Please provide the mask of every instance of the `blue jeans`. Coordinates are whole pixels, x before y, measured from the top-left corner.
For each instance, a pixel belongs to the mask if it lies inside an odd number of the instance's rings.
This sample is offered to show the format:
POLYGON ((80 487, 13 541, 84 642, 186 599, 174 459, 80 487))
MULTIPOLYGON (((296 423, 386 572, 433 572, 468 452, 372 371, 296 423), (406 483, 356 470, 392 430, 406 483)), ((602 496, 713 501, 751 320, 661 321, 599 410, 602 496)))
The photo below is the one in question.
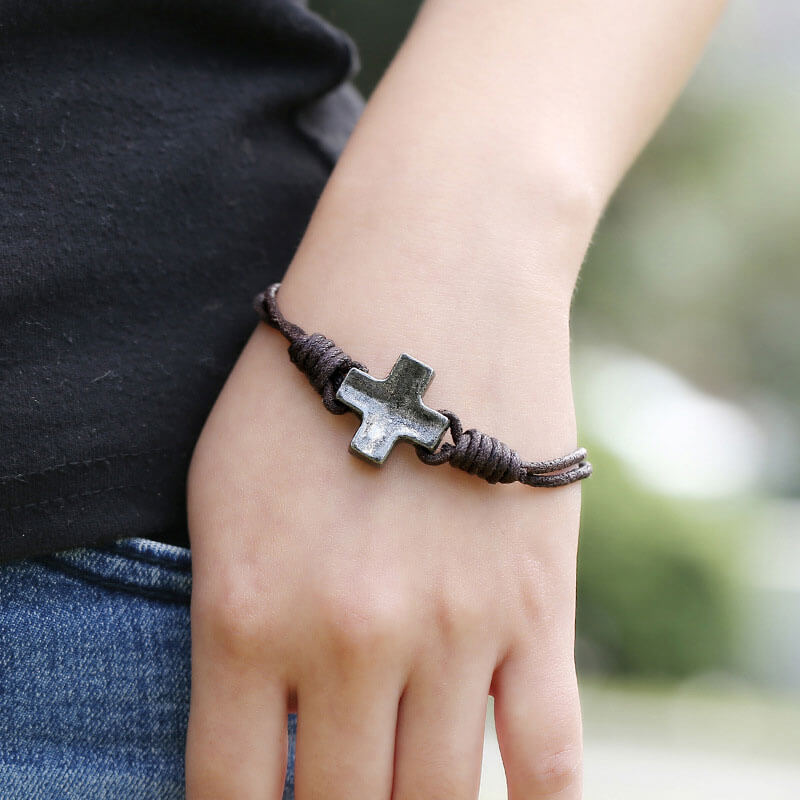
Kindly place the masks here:
MULTIPOLYGON (((0 799, 5 800, 170 800, 184 797, 184 752, 190 688, 190 622, 191 562, 189 550, 142 539, 124 539, 108 547, 72 549, 50 556, 0 566, 0 799)), ((293 799, 296 716, 288 715, 289 759, 283 800, 293 799)))

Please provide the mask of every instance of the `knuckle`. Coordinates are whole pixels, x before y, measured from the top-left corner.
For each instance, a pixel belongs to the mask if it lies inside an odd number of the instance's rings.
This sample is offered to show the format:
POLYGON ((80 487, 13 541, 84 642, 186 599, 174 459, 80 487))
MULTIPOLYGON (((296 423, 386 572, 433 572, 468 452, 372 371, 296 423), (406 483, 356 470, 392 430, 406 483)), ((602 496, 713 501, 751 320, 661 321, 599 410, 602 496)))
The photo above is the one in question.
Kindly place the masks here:
POLYGON ((474 597, 466 594, 451 593, 436 600, 436 619, 439 631, 444 641, 452 644, 467 643, 473 641, 487 626, 487 614, 485 606, 474 597))
POLYGON ((402 637, 406 622, 405 603, 397 596, 376 588, 363 588, 354 590, 352 586, 336 589, 330 588, 325 592, 321 610, 322 623, 327 637, 339 655, 349 659, 372 658, 382 653, 395 651, 402 637))
POLYGON ((240 657, 249 655, 277 636, 278 621, 265 599, 259 592, 240 587, 224 591, 219 591, 202 603, 202 611, 197 612, 204 630, 214 648, 233 657, 240 657))
POLYGON ((532 797, 547 797, 556 795, 579 784, 582 772, 582 751, 580 739, 563 741, 559 746, 551 747, 539 754, 528 763, 524 782, 532 797))

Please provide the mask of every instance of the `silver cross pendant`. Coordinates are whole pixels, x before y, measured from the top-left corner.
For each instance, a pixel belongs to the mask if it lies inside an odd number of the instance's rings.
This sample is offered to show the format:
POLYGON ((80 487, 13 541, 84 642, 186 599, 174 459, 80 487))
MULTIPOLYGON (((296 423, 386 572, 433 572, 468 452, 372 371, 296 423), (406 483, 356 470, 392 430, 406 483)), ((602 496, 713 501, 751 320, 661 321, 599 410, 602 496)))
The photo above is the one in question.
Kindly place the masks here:
POLYGON ((355 367, 349 369, 335 397, 361 416, 362 422, 350 444, 351 451, 375 464, 382 464, 398 440, 404 439, 430 450, 436 449, 449 425, 449 418, 422 403, 423 395, 434 376, 432 368, 404 353, 397 360, 388 376, 382 381, 355 367))

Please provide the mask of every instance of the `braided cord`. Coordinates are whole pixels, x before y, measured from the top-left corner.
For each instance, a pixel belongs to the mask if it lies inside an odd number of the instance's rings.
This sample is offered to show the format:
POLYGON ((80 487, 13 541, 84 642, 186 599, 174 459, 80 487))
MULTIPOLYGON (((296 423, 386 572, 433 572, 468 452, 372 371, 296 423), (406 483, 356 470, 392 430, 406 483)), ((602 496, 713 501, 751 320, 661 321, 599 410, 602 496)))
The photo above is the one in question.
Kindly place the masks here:
MULTIPOLYGON (((452 411, 440 409, 440 413, 448 418, 453 443, 443 443, 437 451, 430 451, 419 445, 415 445, 417 456, 426 464, 435 466, 445 463, 481 478, 492 484, 518 482, 533 487, 556 488, 587 478, 592 472, 592 466, 586 459, 587 451, 582 447, 563 457, 542 461, 525 461, 510 447, 495 437, 472 428, 464 431, 459 417, 452 411)), ((352 359, 331 340, 319 333, 308 334, 302 328, 286 319, 278 307, 277 294, 281 283, 274 283, 254 298, 254 306, 262 320, 277 330, 290 342, 289 351, 291 361, 305 374, 316 391, 321 395, 325 408, 332 413, 341 414, 351 409, 336 399, 337 392, 349 369, 355 367, 367 373, 365 365, 352 359)))
POLYGON ((342 414, 351 410, 336 399, 336 394, 350 367, 356 367, 366 372, 367 368, 362 364, 352 359, 331 340, 319 333, 308 334, 299 326, 286 320, 277 304, 277 293, 281 283, 274 283, 265 291, 257 295, 254 300, 254 307, 263 321, 275 328, 290 342, 289 351, 290 359, 308 378, 314 388, 322 397, 325 408, 333 414, 342 414))
POLYGON ((494 437, 474 429, 463 430, 459 416, 448 410, 440 409, 440 413, 448 417, 453 444, 443 443, 437 451, 431 452, 418 445, 414 447, 420 460, 429 465, 437 465, 449 462, 451 466, 458 468, 482 478, 491 484, 518 482, 534 487, 559 487, 588 477, 592 471, 591 464, 585 460, 587 453, 585 448, 580 448, 566 456, 546 461, 525 461, 508 445, 494 437))

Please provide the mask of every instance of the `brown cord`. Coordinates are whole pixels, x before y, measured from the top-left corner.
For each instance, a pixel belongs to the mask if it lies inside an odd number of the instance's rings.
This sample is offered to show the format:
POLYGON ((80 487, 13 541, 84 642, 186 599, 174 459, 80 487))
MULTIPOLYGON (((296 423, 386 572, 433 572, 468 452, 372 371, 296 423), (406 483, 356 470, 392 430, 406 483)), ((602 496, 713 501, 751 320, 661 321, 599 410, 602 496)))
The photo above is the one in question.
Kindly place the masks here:
MULTIPOLYGON (((587 478, 592 472, 592 466, 585 458, 588 452, 582 447, 566 456, 546 461, 525 461, 510 447, 498 439, 475 429, 463 430, 460 418, 453 412, 441 408, 439 412, 449 419, 453 444, 443 443, 437 451, 432 452, 415 444, 416 455, 427 465, 438 465, 447 462, 452 466, 482 478, 491 484, 518 482, 534 487, 554 488, 587 478)), ((337 415, 351 410, 336 399, 336 394, 350 367, 356 367, 368 373, 364 365, 352 359, 331 340, 319 333, 308 334, 300 327, 286 320, 277 304, 277 294, 281 283, 275 283, 254 298, 254 307, 263 321, 275 328, 290 342, 289 351, 291 361, 308 377, 312 385, 321 396, 326 409, 337 415)))
POLYGON ((438 451, 432 452, 415 445, 417 456, 426 464, 437 465, 449 461, 450 465, 482 478, 490 483, 509 483, 517 481, 530 486, 541 487, 559 487, 587 477, 592 473, 591 463, 585 461, 586 448, 580 448, 567 456, 547 461, 535 462, 523 461, 513 449, 498 439, 475 429, 463 430, 459 417, 451 411, 440 409, 440 413, 448 417, 453 444, 443 443, 438 451))
POLYGON ((367 368, 362 364, 350 358, 331 340, 319 333, 308 334, 299 326, 286 320, 277 304, 277 293, 280 283, 274 283, 264 292, 258 294, 254 300, 254 306, 259 315, 266 323, 275 328, 290 342, 289 353, 291 361, 306 375, 317 392, 321 394, 326 409, 335 414, 342 414, 351 410, 336 399, 336 394, 350 367, 356 367, 366 372, 367 368))

